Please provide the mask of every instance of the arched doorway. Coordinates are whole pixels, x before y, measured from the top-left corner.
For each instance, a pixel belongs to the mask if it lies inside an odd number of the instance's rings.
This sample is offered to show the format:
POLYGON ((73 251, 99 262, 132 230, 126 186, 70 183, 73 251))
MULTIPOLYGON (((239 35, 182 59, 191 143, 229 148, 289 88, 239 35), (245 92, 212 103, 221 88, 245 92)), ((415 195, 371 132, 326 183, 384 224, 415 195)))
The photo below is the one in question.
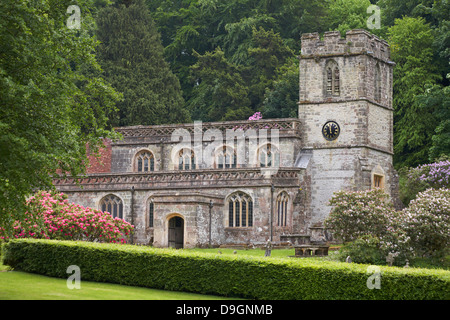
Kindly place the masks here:
POLYGON ((175 217, 170 218, 168 225, 168 243, 169 247, 176 248, 176 249, 183 248, 184 240, 184 220, 183 218, 178 216, 173 216, 175 217))

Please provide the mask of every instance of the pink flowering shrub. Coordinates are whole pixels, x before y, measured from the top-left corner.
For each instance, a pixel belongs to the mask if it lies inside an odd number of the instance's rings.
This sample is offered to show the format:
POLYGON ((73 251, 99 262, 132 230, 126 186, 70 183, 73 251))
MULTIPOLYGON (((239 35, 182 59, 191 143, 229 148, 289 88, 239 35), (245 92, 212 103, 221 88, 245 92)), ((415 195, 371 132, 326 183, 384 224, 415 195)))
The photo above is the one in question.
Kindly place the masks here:
MULTIPOLYGON (((12 238, 39 238, 61 240, 80 240, 119 243, 125 243, 127 238, 133 231, 134 227, 130 224, 122 219, 112 217, 110 213, 88 208, 68 202, 67 196, 61 193, 56 193, 40 192, 27 201, 27 211, 23 220, 14 222, 13 229, 12 238)), ((9 239, 4 230, 0 229, 0 239, 9 239)))
POLYGON ((255 120, 259 120, 263 118, 261 112, 255 112, 253 115, 248 118, 248 120, 252 120, 251 121, 255 120))
POLYGON ((445 188, 435 189, 430 188, 425 191, 418 194, 416 199, 412 200, 409 206, 402 211, 402 225, 408 237, 411 237, 411 244, 417 253, 423 255, 436 255, 442 253, 450 244, 450 189, 445 188))

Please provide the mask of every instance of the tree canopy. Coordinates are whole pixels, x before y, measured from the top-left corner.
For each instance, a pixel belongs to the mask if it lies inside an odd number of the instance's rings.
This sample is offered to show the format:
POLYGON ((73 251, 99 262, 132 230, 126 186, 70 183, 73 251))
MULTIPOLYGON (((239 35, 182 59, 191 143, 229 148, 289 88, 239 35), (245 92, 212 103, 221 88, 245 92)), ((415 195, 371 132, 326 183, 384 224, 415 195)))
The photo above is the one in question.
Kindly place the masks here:
POLYGON ((185 108, 178 78, 173 74, 164 58, 160 36, 146 6, 142 0, 133 1, 119 1, 114 5, 106 7, 100 10, 97 16, 97 36, 100 42, 97 52, 98 59, 104 71, 104 78, 118 91, 123 93, 124 99, 117 103, 118 112, 111 115, 110 120, 112 124, 116 126, 161 124, 166 123, 180 123, 189 121, 190 117, 185 108))
POLYGON ((94 53, 97 43, 90 33, 93 21, 89 9, 92 4, 88 1, 78 1, 83 11, 83 17, 80 29, 71 29, 67 27, 69 1, 52 0, 28 1, 4 0, 0 4, 0 41, 2 45, 0 52, 0 99, 2 107, 0 111, 0 217, 2 225, 8 225, 12 220, 15 213, 20 214, 25 198, 36 189, 52 187, 52 175, 59 171, 76 176, 85 173, 86 151, 87 143, 93 151, 99 146, 102 138, 114 138, 118 137, 109 129, 107 115, 114 110, 114 104, 121 96, 100 77, 101 70, 94 53))
POLYGON ((450 3, 444 0, 229 0, 78 0, 77 4, 81 9, 81 27, 72 29, 67 26, 69 0, 52 0, 30 1, 2 0, 0 6, 0 101, 0 211, 1 217, 6 218, 4 212, 14 210, 35 189, 51 187, 51 175, 58 171, 76 176, 83 174, 86 160, 86 144, 95 151, 102 138, 118 138, 111 127, 124 125, 178 123, 195 120, 214 121, 245 119, 256 112, 262 112, 264 118, 297 117, 298 86, 299 72, 297 56, 300 52, 301 33, 340 30, 342 34, 351 28, 363 28, 387 40, 391 47, 392 58, 396 63, 394 71, 394 163, 397 168, 427 163, 450 153, 449 134, 450 28, 450 3), (376 3, 381 9, 381 29, 369 29, 367 7, 376 3))

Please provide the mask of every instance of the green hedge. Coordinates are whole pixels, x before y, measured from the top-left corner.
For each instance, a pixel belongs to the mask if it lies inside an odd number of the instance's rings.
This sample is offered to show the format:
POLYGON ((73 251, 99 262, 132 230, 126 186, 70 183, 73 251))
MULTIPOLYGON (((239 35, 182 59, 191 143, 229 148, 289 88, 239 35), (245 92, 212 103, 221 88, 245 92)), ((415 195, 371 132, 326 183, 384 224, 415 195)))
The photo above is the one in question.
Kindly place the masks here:
POLYGON ((443 270, 416 269, 412 268, 381 267, 381 289, 367 289, 367 279, 371 274, 366 273, 368 265, 351 264, 328 261, 311 260, 306 258, 298 259, 286 259, 250 257, 212 254, 169 249, 160 249, 136 246, 48 240, 38 240, 22 239, 9 241, 2 246, 3 263, 19 270, 67 279, 71 275, 66 272, 69 265, 77 265, 81 271, 81 280, 104 282, 169 290, 269 300, 274 299, 296 300, 305 299, 313 300, 332 299, 408 299, 413 300, 434 299, 449 299, 450 272, 443 270))

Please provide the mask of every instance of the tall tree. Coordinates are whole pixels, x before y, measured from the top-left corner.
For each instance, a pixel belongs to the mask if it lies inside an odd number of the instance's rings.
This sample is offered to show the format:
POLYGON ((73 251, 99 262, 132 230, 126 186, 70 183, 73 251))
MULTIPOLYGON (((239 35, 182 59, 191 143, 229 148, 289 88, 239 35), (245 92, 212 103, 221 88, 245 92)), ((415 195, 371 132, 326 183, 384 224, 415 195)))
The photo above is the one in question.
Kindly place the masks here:
POLYGON ((328 14, 328 23, 330 30, 339 30, 343 36, 348 30, 355 29, 367 29, 367 20, 368 18, 367 9, 371 4, 370 0, 330 0, 328 7, 329 16, 328 14))
POLYGON ((389 41, 392 51, 392 58, 397 64, 394 70, 394 101, 394 149, 395 153, 394 160, 396 167, 405 166, 414 166, 427 162, 432 136, 436 127, 433 108, 422 108, 416 101, 416 97, 424 93, 426 86, 433 85, 440 79, 439 73, 433 65, 433 55, 432 46, 434 38, 431 26, 422 18, 405 17, 401 19, 397 19, 394 26, 390 27, 388 31, 389 41))
POLYGON ((105 77, 117 91, 123 93, 124 100, 117 104, 119 111, 111 118, 111 123, 118 126, 133 125, 145 125, 169 123, 177 123, 189 121, 189 115, 185 107, 178 78, 172 73, 168 64, 164 58, 160 36, 143 0, 121 0, 112 5, 99 11, 97 19, 98 28, 97 33, 98 38, 101 43, 97 50, 100 63, 105 71, 105 77))
POLYGON ((118 137, 108 128, 106 114, 112 111, 119 96, 99 75, 101 70, 93 53, 96 45, 95 39, 89 34, 92 20, 89 10, 91 1, 77 1, 82 14, 80 29, 69 29, 66 23, 69 17, 66 13, 71 1, 52 0, 30 1, 2 0, 0 4, 0 83, 0 174, 0 226, 6 226, 23 211, 25 198, 35 190, 52 188, 52 175, 60 171, 77 177, 85 173, 86 155, 86 143, 94 150, 100 145, 101 137, 114 138, 118 137))
POLYGON ((280 73, 277 79, 272 84, 272 88, 267 88, 264 97, 261 108, 264 118, 287 118, 291 117, 295 118, 298 117, 299 86, 299 68, 297 59, 293 59, 291 64, 286 64, 280 69, 280 73))
MULTIPOLYGON (((430 133, 431 137, 429 152, 428 157, 429 162, 437 161, 440 157, 445 156, 450 157, 450 86, 432 85, 434 86, 428 86, 423 94, 417 96, 414 103, 420 111, 425 110, 432 113, 432 120, 431 127, 434 127, 434 131, 430 133)), ((450 78, 450 74, 448 74, 446 78, 450 78)))
MULTIPOLYGON (((205 91, 199 90, 196 82, 191 82, 190 75, 191 67, 199 61, 194 52, 204 56, 207 52, 213 52, 220 47, 227 61, 237 67, 247 66, 252 58, 249 49, 254 48, 253 29, 273 30, 273 34, 278 34, 283 44, 296 53, 300 47, 300 36, 302 32, 311 32, 329 30, 325 23, 327 14, 326 2, 319 0, 232 0, 228 1, 212 0, 163 0, 159 2, 147 0, 148 5, 162 35, 163 43, 165 47, 165 55, 175 74, 179 77, 185 99, 190 106, 202 97, 196 96, 205 91)), ((262 82, 258 88, 259 92, 256 97, 260 97, 266 88, 264 84, 265 78, 261 78, 262 82)), ((278 75, 272 73, 271 78, 275 79, 278 75)), ((259 81, 256 76, 252 81, 259 81)))
POLYGON ((192 66, 192 80, 195 85, 194 90, 194 98, 190 100, 189 107, 195 120, 210 121, 240 120, 253 114, 248 97, 248 88, 241 75, 241 69, 227 60, 222 50, 218 48, 212 52, 208 52, 203 55, 193 52, 198 59, 197 63, 192 66))
POLYGON ((285 64, 290 63, 295 57, 293 50, 284 44, 280 35, 272 30, 267 31, 261 27, 259 29, 253 28, 251 42, 251 46, 248 50, 248 61, 246 62, 245 75, 246 82, 249 83, 249 97, 251 101, 252 108, 256 111, 261 108, 264 97, 265 91, 273 88, 273 83, 283 71, 281 70, 285 64))

